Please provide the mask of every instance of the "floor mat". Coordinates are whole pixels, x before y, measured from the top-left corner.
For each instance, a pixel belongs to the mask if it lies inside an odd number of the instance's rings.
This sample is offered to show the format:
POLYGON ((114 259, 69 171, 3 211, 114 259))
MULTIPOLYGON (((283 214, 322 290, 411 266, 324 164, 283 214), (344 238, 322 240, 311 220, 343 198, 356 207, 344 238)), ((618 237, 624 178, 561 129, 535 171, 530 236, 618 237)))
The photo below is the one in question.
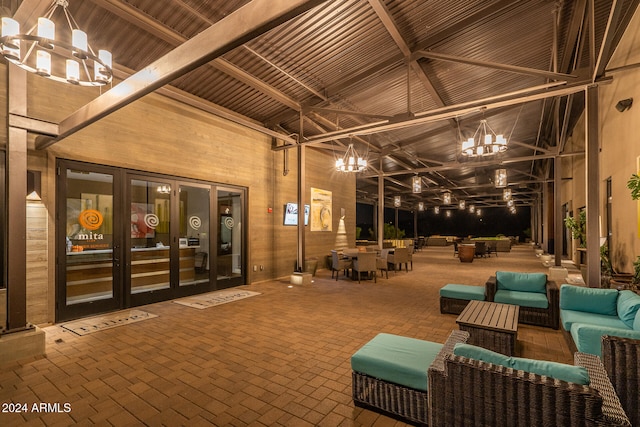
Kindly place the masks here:
POLYGON ((241 290, 223 290, 179 299, 172 301, 176 303, 199 309, 203 309, 239 300, 258 295, 261 293, 251 291, 241 290))
POLYGON ((96 317, 86 318, 80 320, 62 324, 61 327, 78 335, 85 335, 96 332, 153 318, 159 316, 140 310, 127 310, 96 317))

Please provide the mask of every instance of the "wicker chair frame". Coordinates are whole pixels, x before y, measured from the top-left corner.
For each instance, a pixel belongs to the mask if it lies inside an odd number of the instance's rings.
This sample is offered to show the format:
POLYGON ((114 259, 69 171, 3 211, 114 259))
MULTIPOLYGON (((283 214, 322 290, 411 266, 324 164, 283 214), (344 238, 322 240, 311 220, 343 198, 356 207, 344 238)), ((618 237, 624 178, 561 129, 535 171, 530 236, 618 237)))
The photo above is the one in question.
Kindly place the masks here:
MULTIPOLYGON (((549 304, 547 309, 520 306, 519 319, 520 323, 528 324, 559 329, 559 290, 555 281, 548 280, 546 284, 547 297, 549 304)), ((493 302, 497 288, 496 276, 491 276, 487 281, 485 285, 486 293, 486 300, 493 302)))
POLYGON ((579 385, 551 378, 458 356, 447 355, 442 369, 432 365, 429 370, 429 403, 430 423, 431 427, 442 426, 570 426, 631 425, 598 357, 576 352, 575 363, 588 369, 591 380, 590 386, 579 385))
MULTIPOLYGON (((369 376, 360 372, 352 371, 352 396, 355 405, 376 411, 420 425, 428 425, 429 418, 428 405, 428 393, 424 391, 413 389, 369 376)), ((445 356, 452 354, 455 343, 466 342, 469 333, 453 330, 431 366, 442 366, 445 356)))
POLYGON ((460 314, 462 312, 469 302, 469 300, 458 299, 445 297, 440 296, 440 313, 445 314, 460 314))
POLYGON ((633 426, 640 426, 640 404, 638 396, 638 391, 640 388, 640 340, 605 335, 602 338, 602 358, 603 364, 621 402, 622 406, 630 419, 633 426))

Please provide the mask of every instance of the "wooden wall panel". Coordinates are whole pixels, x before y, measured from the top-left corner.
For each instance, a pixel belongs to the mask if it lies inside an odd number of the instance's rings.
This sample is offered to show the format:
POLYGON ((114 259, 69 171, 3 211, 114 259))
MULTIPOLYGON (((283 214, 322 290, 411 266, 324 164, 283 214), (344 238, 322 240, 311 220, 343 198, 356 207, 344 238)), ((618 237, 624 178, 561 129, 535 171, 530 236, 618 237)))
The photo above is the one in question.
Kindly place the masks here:
MULTIPOLYGON (((286 202, 297 202, 297 153, 295 149, 289 151, 289 174, 284 175, 284 153, 271 150, 273 138, 156 94, 150 94, 43 151, 34 151, 35 135, 29 134, 29 168, 42 172, 42 202, 35 205, 28 236, 28 321, 41 324, 55 321, 55 218, 55 159, 62 158, 238 186, 247 188, 247 216, 243 225, 247 233, 247 272, 248 284, 289 276, 295 267, 297 255, 297 227, 283 226, 283 210, 286 202)), ((305 198, 309 201, 311 186, 331 191, 333 196, 333 232, 312 232, 306 227, 306 256, 319 258, 321 268, 325 257, 335 245, 341 208, 345 208, 347 237, 350 246, 355 245, 355 177, 334 172, 332 152, 310 147, 307 151, 305 198)), ((100 93, 99 89, 74 87, 55 83, 30 75, 28 79, 29 90, 28 109, 30 116, 57 123, 100 93)), ((6 129, 6 66, 0 64, 0 112, 6 129)), ((0 137, 2 147, 6 141, 6 131, 0 137)), ((0 307, 0 316, 4 322, 5 317, 0 307)))

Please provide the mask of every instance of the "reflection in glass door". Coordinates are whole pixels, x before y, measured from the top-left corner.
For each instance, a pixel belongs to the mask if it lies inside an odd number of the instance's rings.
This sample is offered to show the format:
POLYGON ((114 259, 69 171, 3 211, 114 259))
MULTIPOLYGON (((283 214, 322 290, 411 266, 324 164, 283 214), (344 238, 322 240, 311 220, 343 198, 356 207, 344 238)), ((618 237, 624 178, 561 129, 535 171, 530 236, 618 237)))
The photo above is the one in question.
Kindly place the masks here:
POLYGON ((217 189, 217 205, 219 220, 217 226, 217 284, 219 288, 242 284, 244 279, 244 251, 242 225, 244 200, 244 193, 240 190, 217 189))
POLYGON ((210 206, 210 186, 179 185, 179 212, 180 216, 179 245, 180 263, 179 285, 184 286, 209 284, 209 266, 210 256, 209 252, 210 206))
MULTIPOLYGON (((171 288, 171 198, 172 188, 170 183, 131 178, 130 182, 129 195, 130 204, 129 263, 130 293, 132 295, 155 292, 171 288)), ((143 300, 136 301, 132 303, 139 303, 143 300)))
POLYGON ((61 177, 58 187, 60 195, 58 199, 58 210, 60 214, 58 221, 58 252, 65 255, 58 258, 60 263, 58 269, 58 305, 57 320, 66 320, 99 311, 106 311, 118 307, 120 303, 120 240, 114 230, 117 226, 114 222, 114 211, 119 208, 119 198, 114 198, 114 187, 115 176, 111 173, 97 169, 87 170, 83 166, 61 161, 59 169, 61 177))

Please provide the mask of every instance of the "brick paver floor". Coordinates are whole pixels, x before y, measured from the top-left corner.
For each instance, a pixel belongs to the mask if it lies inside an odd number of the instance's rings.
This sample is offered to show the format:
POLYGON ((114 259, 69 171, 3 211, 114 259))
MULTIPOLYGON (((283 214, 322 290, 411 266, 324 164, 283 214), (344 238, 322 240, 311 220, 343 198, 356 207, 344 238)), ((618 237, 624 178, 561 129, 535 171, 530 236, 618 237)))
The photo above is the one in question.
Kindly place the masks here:
MULTIPOLYGON (((168 301, 139 307, 159 317, 79 337, 57 325, 45 326, 48 356, 3 366, 0 370, 0 403, 7 409, 9 403, 26 404, 27 413, 0 413, 0 425, 66 426, 70 425, 157 426, 391 426, 405 423, 354 406, 351 397, 350 355, 377 333, 384 332, 442 342, 456 326, 456 316, 439 314, 438 289, 446 283, 463 283, 480 285, 497 270, 524 271, 546 271, 530 247, 522 245, 510 252, 464 264, 453 256, 453 247, 426 248, 413 256, 414 271, 390 272, 388 279, 364 280, 360 284, 342 276, 338 281, 332 280, 329 270, 320 270, 309 286, 289 286, 288 281, 282 280, 239 287, 262 293, 257 296, 201 310, 168 301), (42 412, 34 412, 41 402, 47 404, 42 412)), ((518 349, 522 356, 572 363, 572 357, 560 331, 523 325, 519 328, 518 349)))

